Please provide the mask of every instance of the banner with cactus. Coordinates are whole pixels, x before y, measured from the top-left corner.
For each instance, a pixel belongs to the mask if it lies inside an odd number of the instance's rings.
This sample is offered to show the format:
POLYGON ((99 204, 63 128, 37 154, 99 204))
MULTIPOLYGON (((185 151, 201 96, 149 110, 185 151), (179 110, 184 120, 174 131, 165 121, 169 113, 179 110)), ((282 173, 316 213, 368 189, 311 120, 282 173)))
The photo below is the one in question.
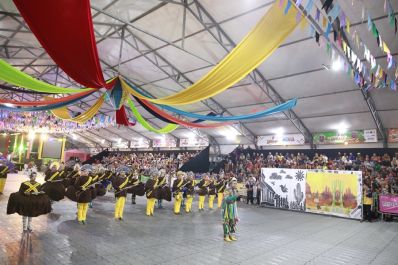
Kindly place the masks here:
POLYGON ((361 205, 362 201, 362 171, 338 171, 308 170, 306 178, 305 198, 306 204, 306 211, 308 212, 324 214, 356 219, 362 219, 362 213, 361 205))
POLYGON ((262 190, 261 204, 272 207, 300 211, 305 211, 305 192, 306 175, 307 171, 300 169, 265 168, 262 168, 261 177, 260 181, 262 190))

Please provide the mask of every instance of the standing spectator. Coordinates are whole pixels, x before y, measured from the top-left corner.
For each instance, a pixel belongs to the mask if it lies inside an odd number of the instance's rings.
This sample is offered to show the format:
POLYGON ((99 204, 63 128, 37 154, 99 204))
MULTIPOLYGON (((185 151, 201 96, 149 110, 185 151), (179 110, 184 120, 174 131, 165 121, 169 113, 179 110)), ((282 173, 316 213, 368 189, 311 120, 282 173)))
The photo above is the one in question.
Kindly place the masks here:
POLYGON ((251 174, 249 178, 246 182, 247 194, 247 203, 248 205, 250 201, 251 204, 254 204, 254 187, 256 183, 256 180, 251 174))
POLYGON ((371 222, 372 216, 371 210, 373 202, 373 196, 370 183, 369 182, 367 178, 363 186, 363 218, 361 222, 366 220, 370 222, 371 222))

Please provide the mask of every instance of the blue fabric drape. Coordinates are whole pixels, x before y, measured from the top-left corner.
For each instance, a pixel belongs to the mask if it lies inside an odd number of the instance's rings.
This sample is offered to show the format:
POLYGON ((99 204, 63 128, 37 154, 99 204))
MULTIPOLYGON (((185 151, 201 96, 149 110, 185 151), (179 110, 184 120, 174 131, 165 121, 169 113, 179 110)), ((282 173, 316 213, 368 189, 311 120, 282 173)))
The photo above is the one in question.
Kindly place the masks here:
MULTIPOLYGON (((168 111, 173 112, 177 114, 186 116, 192 118, 203 120, 214 121, 236 121, 254 119, 263 117, 288 110, 289 110, 296 106, 298 100, 295 98, 281 104, 262 111, 250 114, 245 115, 231 116, 226 117, 220 116, 211 116, 198 114, 184 111, 170 106, 162 105, 156 105, 168 111)), ((132 85, 128 81, 124 80, 131 88, 145 96, 150 97, 146 92, 132 85)))

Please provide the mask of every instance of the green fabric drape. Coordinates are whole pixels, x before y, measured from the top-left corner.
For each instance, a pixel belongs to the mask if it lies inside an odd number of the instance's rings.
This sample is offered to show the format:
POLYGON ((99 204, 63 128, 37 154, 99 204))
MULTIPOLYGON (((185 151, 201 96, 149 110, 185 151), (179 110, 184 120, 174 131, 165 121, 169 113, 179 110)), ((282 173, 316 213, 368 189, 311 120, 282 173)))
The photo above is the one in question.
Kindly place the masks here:
POLYGON ((169 133, 173 131, 179 127, 179 125, 175 124, 169 124, 164 127, 160 129, 157 129, 151 126, 141 115, 138 111, 131 99, 128 96, 127 101, 127 102, 138 122, 145 128, 150 131, 160 134, 165 134, 169 133))
POLYGON ((95 90, 92 88, 67 88, 55 86, 36 79, 12 66, 5 61, 0 58, 0 79, 10 84, 24 88, 34 91, 41 92, 57 94, 72 93, 77 93, 95 90))

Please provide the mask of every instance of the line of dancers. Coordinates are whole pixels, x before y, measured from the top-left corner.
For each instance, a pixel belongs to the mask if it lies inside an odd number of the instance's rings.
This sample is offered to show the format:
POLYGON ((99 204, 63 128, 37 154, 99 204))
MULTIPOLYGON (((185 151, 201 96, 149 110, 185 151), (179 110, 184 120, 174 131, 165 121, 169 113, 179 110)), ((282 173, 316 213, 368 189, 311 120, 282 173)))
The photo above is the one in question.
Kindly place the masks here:
POLYGON ((235 227, 237 220, 237 211, 236 202, 237 198, 236 179, 229 180, 227 175, 215 175, 203 174, 201 180, 196 180, 192 172, 185 173, 180 171, 176 172, 171 186, 168 182, 168 176, 165 170, 151 169, 150 177, 145 183, 141 182, 138 171, 122 166, 113 171, 103 167, 94 167, 90 165, 81 166, 77 165, 73 168, 58 168, 54 164, 45 173, 45 182, 42 186, 36 180, 36 172, 30 173, 29 180, 22 183, 19 191, 10 195, 7 208, 7 214, 17 213, 23 216, 23 232, 32 232, 31 218, 52 212, 52 203, 67 198, 77 203, 77 220, 79 224, 86 225, 87 213, 93 201, 98 197, 103 196, 112 189, 115 197, 114 219, 122 222, 126 198, 130 194, 134 205, 136 196, 146 196, 146 215, 150 217, 154 215, 156 200, 158 204, 158 208, 162 208, 162 200, 170 201, 174 198, 173 212, 177 215, 181 214, 181 207, 184 201, 185 213, 191 213, 195 191, 195 187, 198 187, 199 201, 199 211, 204 211, 206 195, 208 198, 208 209, 214 209, 214 201, 217 196, 217 207, 222 209, 223 228, 225 241, 235 241, 235 227))

